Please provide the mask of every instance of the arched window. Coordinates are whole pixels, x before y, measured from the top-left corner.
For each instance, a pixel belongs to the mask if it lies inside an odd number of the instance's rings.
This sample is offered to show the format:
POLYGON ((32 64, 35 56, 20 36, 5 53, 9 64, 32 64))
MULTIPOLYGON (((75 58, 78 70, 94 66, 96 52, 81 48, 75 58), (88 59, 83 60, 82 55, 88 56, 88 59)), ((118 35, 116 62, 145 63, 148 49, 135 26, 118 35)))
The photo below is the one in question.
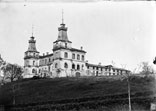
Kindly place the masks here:
POLYGON ((80 70, 80 65, 78 64, 77 66, 77 70, 80 70))
POLYGON ((65 59, 66 58, 68 58, 68 53, 66 51, 64 54, 65 59))
POLYGON ((75 69, 75 64, 72 64, 72 69, 75 69))
POLYGON ((72 54, 72 59, 75 59, 75 54, 72 54))
POLYGON ((77 60, 80 60, 80 56, 81 55, 77 54, 77 60))
POLYGON ((58 68, 58 64, 56 62, 55 67, 56 68, 58 68))
POLYGON ((66 62, 64 65, 64 68, 68 68, 68 64, 66 62))
POLYGON ((32 73, 35 73, 36 72, 35 69, 32 69, 32 73))
POLYGON ((81 59, 82 59, 83 62, 84 60, 84 56, 83 54, 81 59))

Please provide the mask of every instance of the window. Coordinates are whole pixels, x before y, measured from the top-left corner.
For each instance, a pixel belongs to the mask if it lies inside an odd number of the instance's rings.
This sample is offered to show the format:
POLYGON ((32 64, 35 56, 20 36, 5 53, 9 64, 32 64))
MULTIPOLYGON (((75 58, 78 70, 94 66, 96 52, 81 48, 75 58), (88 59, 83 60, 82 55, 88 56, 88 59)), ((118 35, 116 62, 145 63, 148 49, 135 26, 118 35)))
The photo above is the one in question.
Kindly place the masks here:
POLYGON ((32 69, 32 73, 35 73, 35 69, 32 69))
POLYGON ((77 70, 80 70, 80 66, 78 64, 77 66, 77 70))
POLYGON ((80 55, 78 54, 77 56, 77 60, 80 60, 80 55))
POLYGON ((89 66, 86 67, 89 69, 89 66))
POLYGON ((45 65, 47 63, 47 59, 45 59, 45 65))
POLYGON ((33 65, 35 65, 35 61, 33 61, 33 65))
POLYGON ((68 58, 68 54, 69 53, 65 52, 64 57, 67 58, 68 58))
POLYGON ((57 62, 55 65, 55 68, 59 67, 58 66, 57 62))
POLYGON ((82 55, 82 61, 84 61, 84 55, 82 55))
POLYGON ((82 65, 82 70, 84 67, 84 65, 82 65))
POLYGON ((67 48, 67 43, 65 43, 65 48, 67 48))
POLYGON ((49 57, 49 62, 51 62, 51 59, 49 57))
POLYGON ((64 68, 68 68, 68 64, 66 62, 64 65, 64 68))
POLYGON ((72 69, 75 69, 75 64, 72 64, 72 69))
POLYGON ((75 54, 72 54, 72 59, 75 59, 75 54))
POLYGON ((50 71, 50 66, 48 66, 48 71, 50 71))
POLYGON ((32 54, 35 56, 35 53, 32 54))

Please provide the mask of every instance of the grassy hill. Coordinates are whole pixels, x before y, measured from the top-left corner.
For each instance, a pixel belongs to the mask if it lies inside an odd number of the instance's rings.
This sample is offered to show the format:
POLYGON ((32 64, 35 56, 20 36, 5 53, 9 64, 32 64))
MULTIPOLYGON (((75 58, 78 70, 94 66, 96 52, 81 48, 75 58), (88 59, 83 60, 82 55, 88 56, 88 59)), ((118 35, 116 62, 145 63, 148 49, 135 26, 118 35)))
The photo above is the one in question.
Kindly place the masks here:
MULTIPOLYGON (((123 94, 127 97, 127 79, 122 79, 124 80, 102 77, 104 78, 98 77, 92 77, 88 78, 65 78, 45 79, 37 79, 35 80, 29 79, 18 81, 12 82, 14 83, 9 83, 0 87, 0 104, 12 104, 13 100, 14 97, 15 99, 16 104, 21 104, 38 103, 50 101, 56 101, 73 99, 84 98, 92 98, 96 99, 96 98, 114 95, 119 95, 123 94)), ((132 96, 136 94, 144 96, 148 96, 148 97, 155 94, 155 79, 152 77, 131 77, 130 80, 131 90, 131 94, 132 96)))

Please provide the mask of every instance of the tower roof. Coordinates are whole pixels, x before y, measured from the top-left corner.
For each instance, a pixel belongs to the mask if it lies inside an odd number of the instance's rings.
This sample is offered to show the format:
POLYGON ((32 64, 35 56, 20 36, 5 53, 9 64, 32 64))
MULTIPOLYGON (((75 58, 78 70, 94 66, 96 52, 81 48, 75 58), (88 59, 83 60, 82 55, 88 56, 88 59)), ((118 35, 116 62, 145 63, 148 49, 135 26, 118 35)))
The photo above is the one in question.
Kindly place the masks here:
POLYGON ((71 41, 69 41, 67 33, 67 27, 65 27, 65 25, 63 17, 63 10, 62 12, 62 23, 61 23, 59 28, 58 29, 59 32, 58 37, 56 41, 54 43, 58 41, 70 42, 71 44, 71 41))
POLYGON ((61 23, 63 24, 59 24, 62 26, 58 28, 58 30, 59 32, 57 41, 61 40, 68 41, 70 40, 68 40, 67 31, 67 26, 66 28, 64 23, 61 23))
POLYGON ((38 52, 36 48, 36 43, 35 45, 36 41, 36 40, 33 39, 36 37, 31 36, 33 37, 30 37, 28 50, 26 51, 34 52, 38 52))

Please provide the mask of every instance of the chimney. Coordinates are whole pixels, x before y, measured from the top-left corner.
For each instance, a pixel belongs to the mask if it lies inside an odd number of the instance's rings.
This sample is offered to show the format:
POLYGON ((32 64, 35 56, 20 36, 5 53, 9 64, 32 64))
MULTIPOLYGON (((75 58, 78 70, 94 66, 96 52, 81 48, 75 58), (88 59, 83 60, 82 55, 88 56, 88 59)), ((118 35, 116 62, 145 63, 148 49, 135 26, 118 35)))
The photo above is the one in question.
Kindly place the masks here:
POLYGON ((44 56, 45 56, 44 52, 43 55, 44 56))
POLYGON ((100 67, 101 66, 101 62, 99 62, 100 67))
POLYGON ((83 50, 83 47, 81 45, 80 49, 83 50))
POLYGON ((45 53, 48 55, 49 53, 50 52, 45 53))

